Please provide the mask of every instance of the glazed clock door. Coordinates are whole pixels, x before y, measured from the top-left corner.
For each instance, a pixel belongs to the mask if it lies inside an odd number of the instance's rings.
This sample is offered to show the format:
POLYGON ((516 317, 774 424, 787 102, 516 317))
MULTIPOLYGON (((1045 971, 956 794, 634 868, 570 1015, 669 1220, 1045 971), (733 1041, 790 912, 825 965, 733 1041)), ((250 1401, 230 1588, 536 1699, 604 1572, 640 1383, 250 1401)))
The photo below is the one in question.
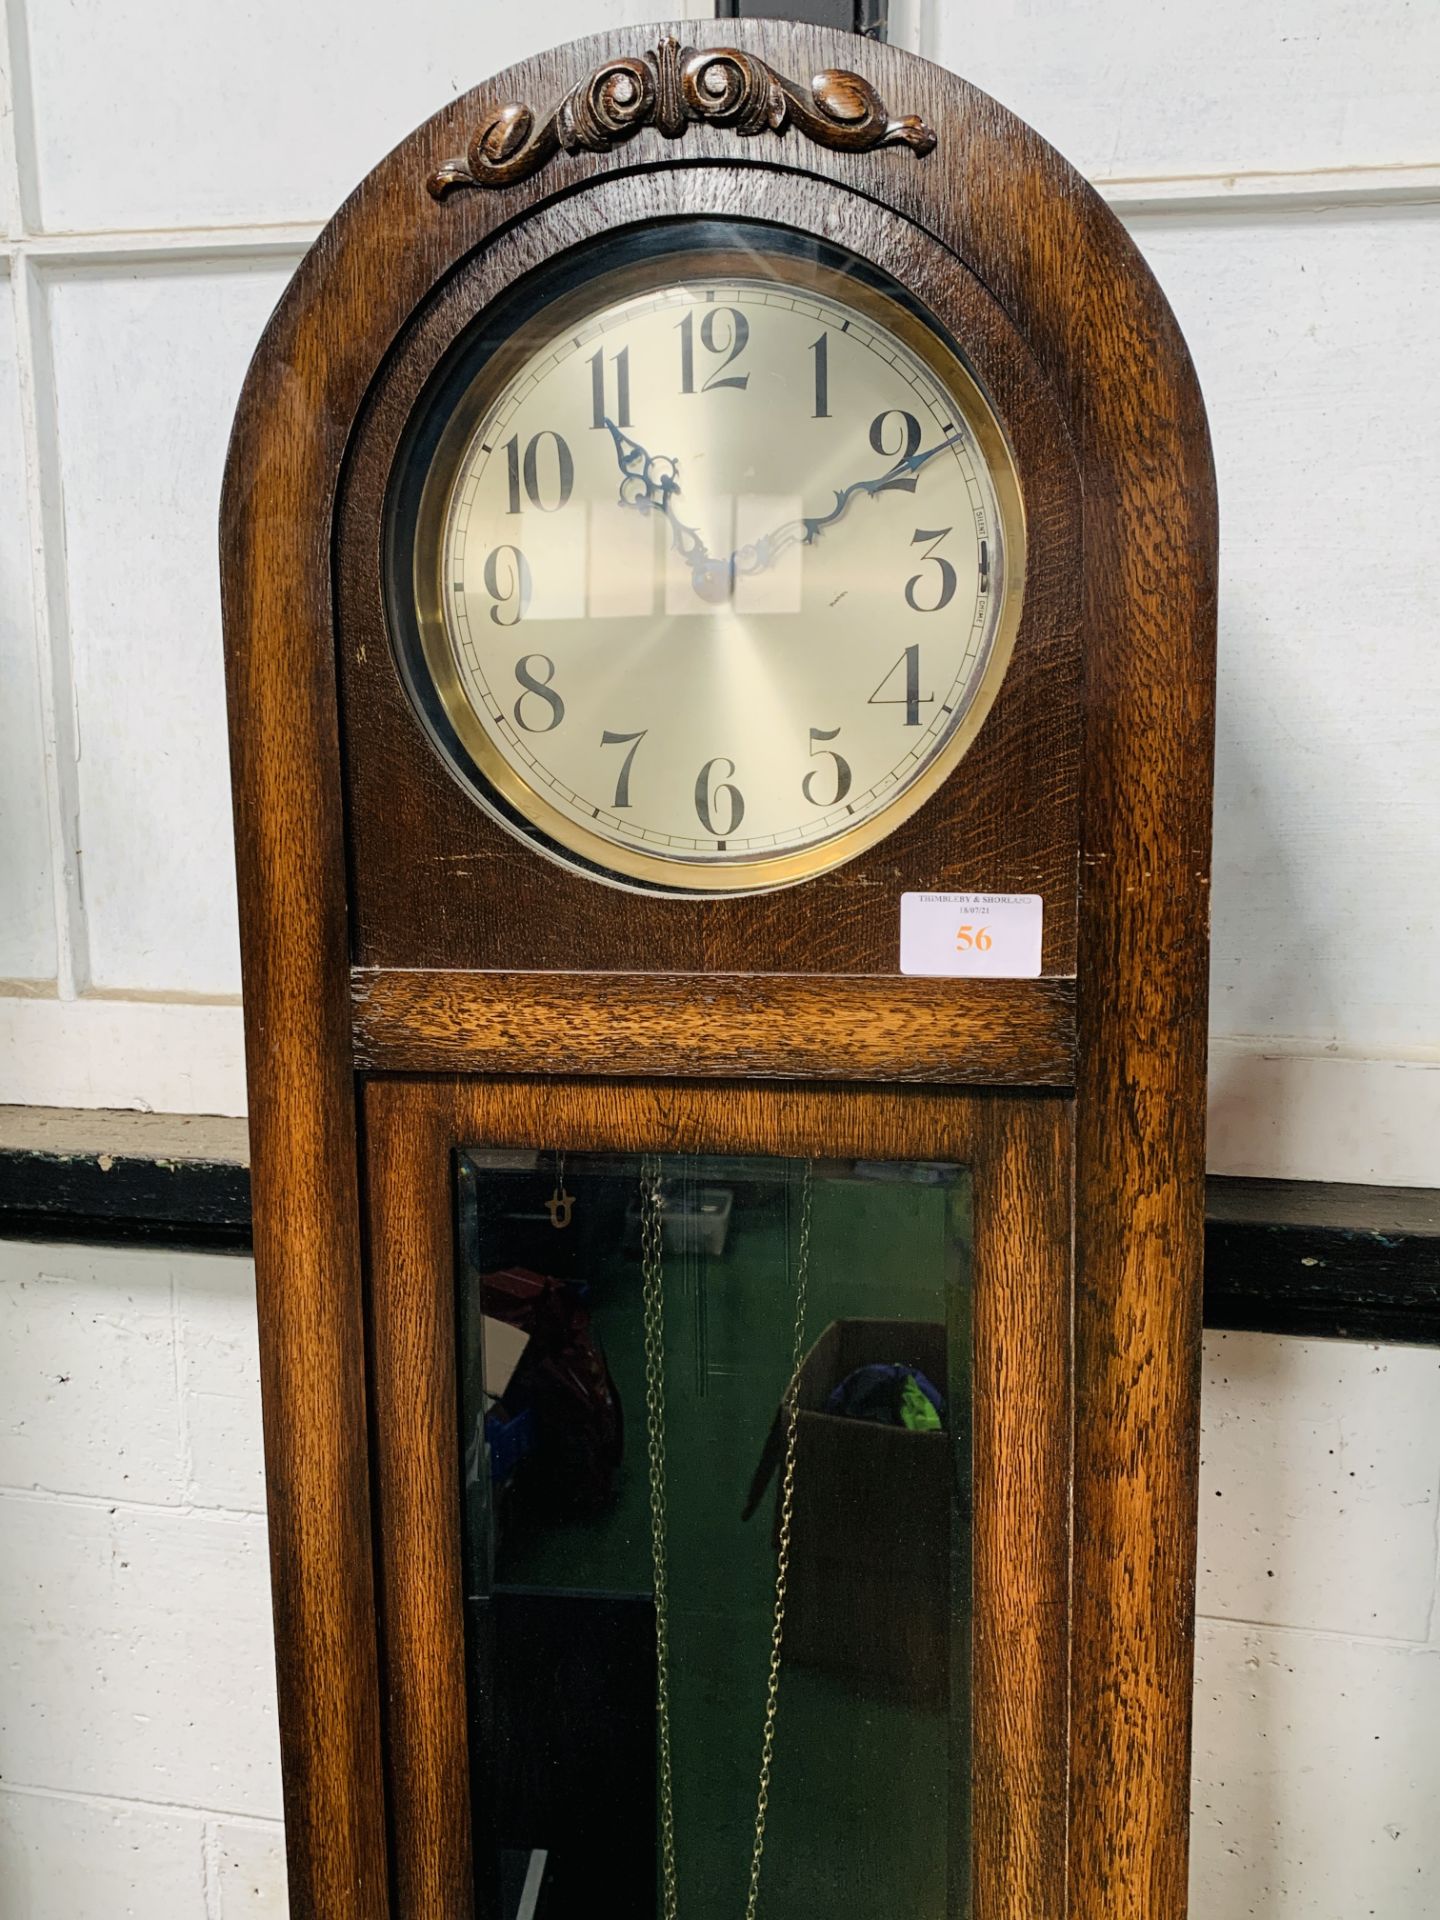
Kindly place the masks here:
POLYGON ((368 1088, 375 1403, 400 1914, 574 1915, 600 1888, 632 1920, 759 1914, 789 1920, 858 1903, 876 1920, 970 1920, 989 1886, 1025 1887, 1029 1914, 1055 1914, 1063 1847, 1068 1205, 1053 1170, 1066 1151, 1067 1104, 754 1087, 675 1094, 637 1086, 607 1096, 578 1084, 434 1087, 391 1080, 368 1088))

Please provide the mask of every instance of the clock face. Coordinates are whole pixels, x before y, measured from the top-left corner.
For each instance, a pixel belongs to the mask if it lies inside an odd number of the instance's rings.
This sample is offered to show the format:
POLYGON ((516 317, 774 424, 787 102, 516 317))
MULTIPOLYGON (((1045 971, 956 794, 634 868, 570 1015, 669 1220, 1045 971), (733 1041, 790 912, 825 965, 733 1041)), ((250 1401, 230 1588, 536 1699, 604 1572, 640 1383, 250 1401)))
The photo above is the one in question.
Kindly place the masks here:
POLYGON ((954 766, 977 731, 1004 671, 1019 614, 1024 538, 1018 487, 1003 433, 957 351, 897 293, 822 249, 756 246, 754 230, 726 228, 731 245, 674 247, 579 281, 485 342, 478 371, 459 364, 411 455, 416 503, 407 556, 415 619, 399 618, 406 681, 451 767, 480 802, 547 852, 621 884, 708 895, 789 884, 849 859, 916 810, 954 766))

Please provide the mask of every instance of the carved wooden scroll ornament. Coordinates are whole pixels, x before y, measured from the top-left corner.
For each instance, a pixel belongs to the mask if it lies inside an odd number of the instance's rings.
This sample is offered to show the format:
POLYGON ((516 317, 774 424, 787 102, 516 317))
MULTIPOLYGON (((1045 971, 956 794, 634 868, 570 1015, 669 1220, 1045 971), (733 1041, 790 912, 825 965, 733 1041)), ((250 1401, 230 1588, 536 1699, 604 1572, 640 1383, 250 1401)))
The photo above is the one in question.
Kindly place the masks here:
POLYGON ((568 91, 543 122, 526 103, 503 103, 479 123, 465 155, 443 164, 427 181, 436 199, 459 187, 507 187, 534 174, 559 152, 608 152, 652 124, 665 138, 678 139, 693 121, 727 126, 743 136, 793 127, 818 144, 849 153, 902 145, 922 156, 936 145, 935 130, 916 115, 893 119, 874 88, 860 74, 842 70, 822 70, 807 88, 783 76, 755 56, 733 48, 693 49, 669 38, 643 57, 621 56, 605 61, 568 91))

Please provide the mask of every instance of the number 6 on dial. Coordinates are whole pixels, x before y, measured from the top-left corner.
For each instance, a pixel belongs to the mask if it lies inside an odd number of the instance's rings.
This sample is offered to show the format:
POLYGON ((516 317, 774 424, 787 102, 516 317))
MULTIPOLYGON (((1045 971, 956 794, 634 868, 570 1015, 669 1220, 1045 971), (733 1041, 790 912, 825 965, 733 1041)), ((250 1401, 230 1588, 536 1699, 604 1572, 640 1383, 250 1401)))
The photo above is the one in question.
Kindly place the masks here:
MULTIPOLYGON (((693 897, 753 893, 811 878, 867 851, 936 795, 974 739, 1000 685, 1019 626, 1026 531, 1017 477, 1000 423, 956 350, 886 279, 826 242, 797 255, 766 240, 764 227, 704 221, 702 245, 663 231, 559 257, 500 304, 416 411, 395 504, 394 610, 403 674, 430 733, 474 797, 515 834, 594 878, 693 897)), ((971 967, 987 958, 980 942, 963 957, 971 967)), ((941 935, 953 962, 953 921, 941 935)))

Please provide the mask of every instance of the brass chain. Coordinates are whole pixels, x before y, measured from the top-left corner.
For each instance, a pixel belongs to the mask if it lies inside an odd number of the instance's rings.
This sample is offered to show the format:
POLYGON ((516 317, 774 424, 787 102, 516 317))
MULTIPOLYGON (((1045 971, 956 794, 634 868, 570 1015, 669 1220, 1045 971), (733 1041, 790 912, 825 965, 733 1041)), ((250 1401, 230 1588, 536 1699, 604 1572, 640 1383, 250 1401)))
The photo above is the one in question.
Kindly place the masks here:
MULTIPOLYGON (((643 1156, 641 1172, 641 1232, 647 1420, 653 1573, 656 1611, 657 1707, 663 1907, 664 1920, 677 1920, 678 1900, 669 1691, 669 1623, 665 1443, 663 1283, 663 1182, 660 1156, 643 1156)), ((804 1357, 813 1192, 813 1163, 807 1160, 803 1172, 791 1369, 781 1403, 785 1445, 777 1537, 777 1564, 754 1834, 744 1920, 756 1920, 772 1776, 791 1547, 798 1438, 799 1376, 804 1357)))
POLYGON ((646 1155, 641 1162, 641 1225, 647 1426, 653 1574, 656 1623, 656 1689, 664 1920, 676 1920, 678 1905, 669 1691, 669 1630, 663 1295, 663 1188, 660 1156, 646 1155))
POLYGON ((782 1401, 785 1430, 785 1458, 780 1500, 776 1576, 769 1665, 751 1866, 745 1914, 747 1920, 756 1920, 772 1770, 790 1556, 794 1491, 798 1442, 798 1406, 800 1369, 803 1363, 812 1211, 812 1161, 806 1160, 803 1173, 800 1228, 796 1274, 796 1298, 791 1371, 782 1401))

